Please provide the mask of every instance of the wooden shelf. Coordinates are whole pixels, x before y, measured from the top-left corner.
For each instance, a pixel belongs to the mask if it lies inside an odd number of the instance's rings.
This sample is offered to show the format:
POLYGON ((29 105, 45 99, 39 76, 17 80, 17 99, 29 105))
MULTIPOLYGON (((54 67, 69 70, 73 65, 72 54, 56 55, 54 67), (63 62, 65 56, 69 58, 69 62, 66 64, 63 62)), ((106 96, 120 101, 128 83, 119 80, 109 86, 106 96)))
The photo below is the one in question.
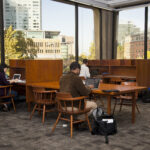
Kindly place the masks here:
POLYGON ((131 59, 132 60, 124 59, 119 59, 117 60, 96 60, 96 65, 93 64, 95 64, 94 60, 89 60, 89 66, 92 76, 92 73, 94 69, 98 71, 96 72, 99 72, 99 75, 104 74, 102 73, 106 72, 112 75, 129 76, 135 76, 137 80, 138 85, 145 86, 149 86, 150 88, 150 79, 149 81, 150 73, 149 69, 150 67, 150 60, 136 59, 137 60, 131 59), (99 63, 99 67, 98 65, 99 63))

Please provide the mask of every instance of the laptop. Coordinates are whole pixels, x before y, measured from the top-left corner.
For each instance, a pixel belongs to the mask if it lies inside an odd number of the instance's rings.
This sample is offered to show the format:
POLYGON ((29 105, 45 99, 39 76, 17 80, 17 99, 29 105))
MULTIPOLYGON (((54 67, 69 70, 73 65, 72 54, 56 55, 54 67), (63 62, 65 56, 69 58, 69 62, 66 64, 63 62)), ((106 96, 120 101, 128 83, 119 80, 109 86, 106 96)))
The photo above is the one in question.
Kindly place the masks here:
POLYGON ((85 83, 86 86, 90 85, 94 85, 94 89, 98 89, 100 82, 101 79, 99 78, 87 78, 85 82, 85 83))
POLYGON ((13 77, 13 79, 17 79, 20 80, 21 76, 21 74, 14 74, 13 77))

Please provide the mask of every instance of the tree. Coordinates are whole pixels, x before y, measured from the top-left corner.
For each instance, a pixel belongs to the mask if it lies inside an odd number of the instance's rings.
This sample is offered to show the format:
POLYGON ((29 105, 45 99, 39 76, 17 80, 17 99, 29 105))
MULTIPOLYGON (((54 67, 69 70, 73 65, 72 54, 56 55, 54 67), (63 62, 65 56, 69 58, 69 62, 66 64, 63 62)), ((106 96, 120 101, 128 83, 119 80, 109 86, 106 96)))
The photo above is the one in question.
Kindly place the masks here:
POLYGON ((5 53, 6 63, 8 63, 8 61, 11 57, 11 59, 17 58, 22 59, 26 58, 35 59, 33 58, 37 57, 37 52, 38 48, 35 47, 33 43, 34 43, 32 39, 25 39, 24 34, 22 31, 18 31, 14 30, 13 29, 11 25, 6 31, 5 29, 5 53))
POLYGON ((5 29, 5 34, 4 38, 5 44, 5 58, 7 63, 8 61, 8 59, 11 58, 17 58, 20 54, 20 53, 16 51, 17 38, 16 40, 15 35, 16 31, 13 30, 12 26, 10 26, 6 31, 5 29))
POLYGON ((79 56, 79 63, 82 63, 83 61, 83 59, 87 59, 87 57, 84 53, 80 53, 82 54, 79 56))
POLYGON ((94 43, 91 43, 89 50, 90 54, 88 57, 88 59, 95 59, 95 55, 96 57, 95 52, 95 47, 94 43))
POLYGON ((118 44, 117 49, 117 59, 123 59, 124 57, 124 47, 120 44, 118 44))

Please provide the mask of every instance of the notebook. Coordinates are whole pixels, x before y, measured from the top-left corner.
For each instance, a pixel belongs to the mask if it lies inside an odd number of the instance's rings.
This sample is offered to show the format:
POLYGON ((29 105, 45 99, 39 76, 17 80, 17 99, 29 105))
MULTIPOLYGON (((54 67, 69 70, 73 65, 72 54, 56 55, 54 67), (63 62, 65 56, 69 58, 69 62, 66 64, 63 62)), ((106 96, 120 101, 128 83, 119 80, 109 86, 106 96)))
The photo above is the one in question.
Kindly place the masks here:
POLYGON ((100 82, 100 78, 87 78, 85 82, 85 83, 86 86, 90 85, 94 85, 94 89, 98 89, 100 82))

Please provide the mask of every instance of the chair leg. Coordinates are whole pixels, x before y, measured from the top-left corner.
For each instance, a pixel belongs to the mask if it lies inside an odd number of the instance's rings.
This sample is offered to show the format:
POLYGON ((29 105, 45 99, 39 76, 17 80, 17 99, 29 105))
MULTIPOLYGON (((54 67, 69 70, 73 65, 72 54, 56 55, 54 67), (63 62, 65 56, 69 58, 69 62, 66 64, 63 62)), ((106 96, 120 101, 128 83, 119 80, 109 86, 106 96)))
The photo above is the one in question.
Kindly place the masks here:
POLYGON ((71 137, 72 139, 73 131, 73 115, 71 115, 70 118, 70 125, 71 129, 70 130, 71 137))
POLYGON ((37 105, 36 103, 32 111, 30 116, 30 120, 31 120, 34 113, 36 109, 37 105))
POLYGON ((121 112, 123 103, 123 101, 124 100, 120 99, 121 101, 120 108, 119 112, 121 112))
POLYGON ((117 99, 116 98, 113 110, 113 113, 112 114, 114 115, 117 103, 117 99))
POLYGON ((139 114, 140 112, 140 111, 137 104, 135 105, 138 112, 139 114))
POLYGON ((39 111, 38 109, 39 116, 41 116, 41 105, 39 103, 38 107, 39 111))
POLYGON ((61 116, 61 114, 60 112, 55 123, 52 129, 51 133, 53 133, 56 127, 56 125, 57 125, 59 120, 61 116))
POLYGON ((104 101, 101 99, 100 101, 103 107, 104 107, 104 101))
POLYGON ((85 114, 88 125, 90 132, 92 132, 92 130, 90 122, 87 114, 85 114))
POLYGON ((45 113, 46 107, 44 103, 43 108, 43 115, 42 122, 44 125, 45 117, 45 113))
POLYGON ((16 113, 16 110, 13 98, 11 98, 11 101, 13 105, 14 110, 16 113))

